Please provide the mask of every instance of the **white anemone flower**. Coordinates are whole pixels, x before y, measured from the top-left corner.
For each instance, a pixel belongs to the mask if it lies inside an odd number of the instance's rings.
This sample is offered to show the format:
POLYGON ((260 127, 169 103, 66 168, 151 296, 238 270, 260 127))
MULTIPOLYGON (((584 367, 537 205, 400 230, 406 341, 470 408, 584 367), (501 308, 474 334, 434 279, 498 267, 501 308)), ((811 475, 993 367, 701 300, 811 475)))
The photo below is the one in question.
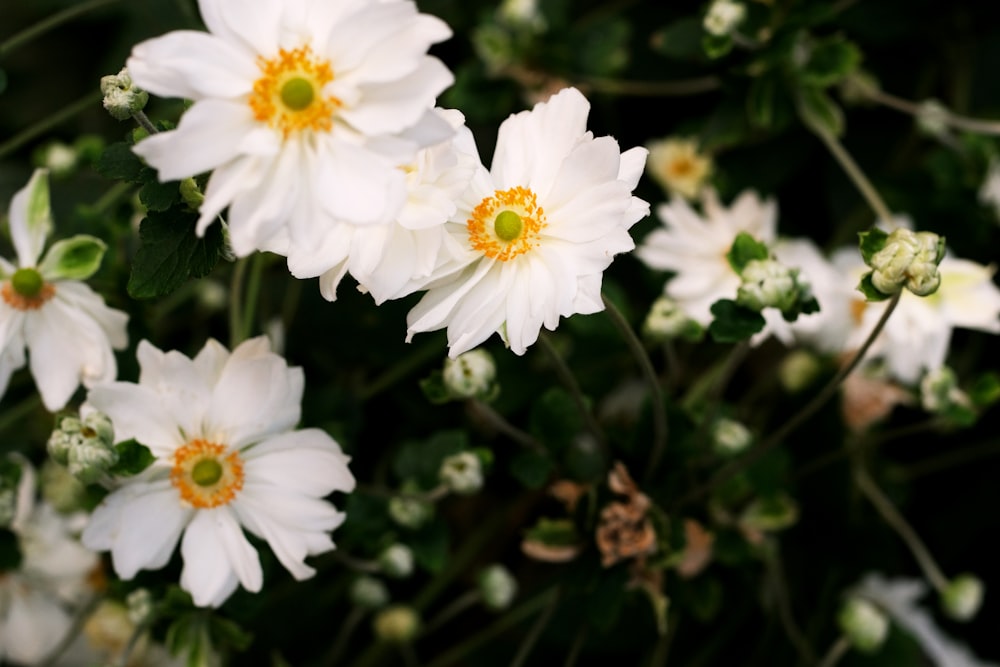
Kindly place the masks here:
POLYGON ((746 232, 757 240, 770 246, 776 238, 777 206, 773 199, 761 200, 755 192, 747 190, 740 194, 728 208, 721 204, 715 191, 709 188, 702 194, 702 214, 697 213, 683 198, 673 197, 669 203, 660 205, 656 211, 664 226, 651 232, 636 250, 636 254, 649 268, 676 273, 664 287, 665 294, 675 300, 688 316, 706 327, 713 319, 710 308, 713 303, 721 299, 735 299, 741 282, 740 276, 730 265, 726 256, 739 233, 746 232))
POLYGON ((456 131, 450 139, 420 150, 413 163, 399 167, 406 174, 406 201, 395 221, 378 225, 353 225, 345 222, 335 223, 320 244, 306 247, 273 248, 276 252, 287 255, 290 271, 298 278, 320 277, 320 291, 327 300, 335 300, 337 287, 347 272, 357 281, 359 290, 371 293, 377 304, 407 295, 416 289, 439 266, 442 253, 449 255, 449 238, 444 225, 457 211, 456 202, 466 189, 480 163, 472 134, 464 124, 464 116, 456 110, 436 109, 436 113, 456 131))
POLYGON ((530 110, 513 115, 501 124, 491 169, 480 167, 458 205, 458 210, 446 226, 457 253, 440 266, 427 286, 427 293, 408 315, 408 340, 416 333, 446 328, 451 358, 478 346, 496 331, 516 354, 523 354, 537 339, 542 326, 554 331, 561 317, 598 312, 604 308, 600 292, 603 272, 617 255, 635 247, 628 228, 648 214, 648 203, 631 195, 643 171, 647 150, 639 146, 622 153, 613 137, 595 137, 585 128, 590 105, 576 88, 567 88, 530 110))
POLYGON ((212 170, 196 229, 200 235, 228 205, 231 242, 236 255, 249 255, 286 227, 292 241, 307 247, 323 237, 329 218, 359 224, 387 223, 396 216, 405 198, 405 175, 397 166, 411 162, 419 148, 447 138, 451 129, 431 112, 436 97, 453 82, 453 76, 439 60, 427 55, 428 47, 451 36, 450 28, 438 18, 419 13, 411 0, 310 0, 198 0, 201 13, 209 32, 177 31, 137 44, 126 64, 134 83, 156 95, 194 100, 175 130, 152 135, 135 145, 135 151, 157 170, 162 181, 177 180, 212 170))
POLYGON ((141 371, 138 383, 116 382, 96 386, 89 392, 87 405, 110 416, 118 439, 134 439, 148 447, 156 460, 137 476, 128 478, 96 508, 83 534, 84 545, 97 550, 110 550, 115 571, 123 579, 132 579, 140 569, 158 569, 167 564, 179 540, 184 564, 179 583, 199 606, 218 607, 241 585, 252 593, 261 590, 263 574, 257 553, 244 534, 243 529, 268 542, 280 562, 300 581, 315 574, 304 558, 335 548, 329 534, 345 517, 323 498, 334 491, 350 492, 355 484, 340 446, 320 429, 293 430, 299 419, 304 383, 302 369, 288 367, 284 359, 269 351, 267 338, 259 337, 242 343, 232 353, 211 339, 193 360, 177 352, 163 352, 142 340, 137 353, 141 371))
POLYGON ((106 245, 94 237, 80 236, 56 242, 43 254, 46 239, 52 230, 52 224, 47 174, 46 170, 36 170, 27 184, 12 199, 9 212, 10 233, 17 259, 15 264, 0 256, 0 397, 5 392, 11 373, 27 362, 45 406, 51 412, 63 408, 81 383, 86 386, 114 379, 117 369, 113 349, 123 349, 127 344, 127 315, 106 305, 101 297, 81 281, 94 273, 99 266, 106 245))

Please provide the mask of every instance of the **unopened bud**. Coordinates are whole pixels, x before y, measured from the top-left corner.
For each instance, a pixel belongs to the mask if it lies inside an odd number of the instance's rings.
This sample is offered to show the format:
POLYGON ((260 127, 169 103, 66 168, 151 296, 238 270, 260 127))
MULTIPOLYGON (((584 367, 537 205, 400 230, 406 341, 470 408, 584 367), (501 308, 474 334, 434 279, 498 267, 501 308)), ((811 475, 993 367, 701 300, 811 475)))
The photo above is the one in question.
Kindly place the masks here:
POLYGON ((179 187, 179 191, 182 199, 191 209, 198 210, 203 202, 205 198, 204 194, 197 183, 194 178, 189 177, 180 181, 179 187))
POLYGON ((56 176, 63 176, 71 173, 77 165, 79 160, 78 152, 74 147, 59 141, 54 141, 42 147, 34 155, 36 165, 49 170, 50 173, 56 176))
POLYGON ((350 590, 350 597, 354 605, 366 609, 374 610, 385 606, 391 597, 385 584, 381 580, 370 576, 364 575, 357 578, 352 584, 350 590))
POLYGON ((488 567, 481 572, 478 579, 479 588, 485 607, 495 611, 501 611, 509 607, 517 592, 517 582, 507 568, 499 564, 495 564, 488 567))
POLYGON ((731 34, 746 17, 746 7, 741 3, 730 0, 714 0, 710 7, 703 21, 703 28, 710 34, 721 37, 731 34))
POLYGON ((783 311, 789 310, 795 306, 801 290, 797 281, 797 270, 789 268, 777 261, 769 260, 749 260, 741 273, 742 284, 738 290, 736 300, 738 304, 756 311, 769 307, 773 307, 783 311))
POLYGON ((405 545, 396 543, 384 550, 378 557, 378 563, 382 571, 388 576, 395 578, 405 578, 412 574, 414 567, 414 557, 411 549, 405 545))
POLYGON ((951 113, 940 101, 933 99, 929 99, 919 103, 916 115, 916 121, 919 128, 925 133, 932 136, 940 136, 946 133, 948 130, 951 113))
POLYGON ((482 464, 478 456, 471 452, 462 452, 445 458, 442 462, 439 472, 439 478, 441 483, 454 493, 459 494, 472 494, 483 487, 483 479, 482 464))
POLYGON ((373 625, 374 633, 380 640, 397 643, 410 641, 416 636, 420 627, 420 618, 417 612, 409 606, 393 605, 377 613, 374 618, 373 625))
POLYGON ((490 353, 482 349, 475 349, 458 355, 455 359, 447 358, 444 363, 443 374, 443 382, 448 391, 457 398, 488 397, 495 385, 496 375, 496 366, 490 353))
MULTIPOLYGON (((414 530, 424 525, 434 514, 434 507, 432 503, 422 499, 406 495, 399 495, 390 499, 388 506, 388 512, 392 520, 400 526, 414 530)), ((404 485, 403 492, 407 492, 408 487, 404 485)))
POLYGON ((653 303, 642 327, 643 335, 651 341, 662 342, 679 337, 692 340, 699 338, 703 328, 686 314, 676 301, 666 296, 660 296, 653 303))
POLYGON ((128 611, 128 616, 131 622, 136 625, 144 624, 151 619, 154 608, 152 596, 149 590, 145 588, 137 588, 126 596, 126 603, 128 611))
POLYGON ((117 75, 109 75, 101 78, 100 87, 104 96, 103 105, 112 117, 118 120, 125 120, 143 109, 148 101, 148 93, 134 85, 128 72, 127 68, 123 68, 117 75))
POLYGON ((859 597, 852 597, 847 600, 838 617, 840 628, 853 647, 864 653, 873 653, 881 647, 887 637, 889 626, 888 618, 882 610, 870 601, 859 597))
POLYGON ((741 422, 727 418, 718 418, 715 423, 712 430, 713 443, 717 452, 727 455, 737 454, 751 444, 753 436, 750 430, 741 422))
POLYGON ((971 407, 971 402, 968 396, 958 386, 958 380, 953 370, 946 365, 936 370, 926 373, 921 380, 920 387, 921 405, 927 411, 933 413, 941 413, 955 406, 971 407))
POLYGON ((93 482, 118 461, 118 454, 113 445, 113 428, 109 418, 102 413, 94 411, 81 419, 71 416, 63 417, 58 423, 48 442, 48 450, 54 461, 67 466, 71 474, 85 484, 93 482))
POLYGON ((941 592, 941 602, 944 610, 951 618, 961 621, 971 620, 978 612, 981 606, 984 595, 984 589, 982 581, 973 575, 965 574, 955 578, 950 582, 945 590, 941 592))
POLYGON ((49 458, 42 466, 40 472, 40 484, 42 497, 60 513, 70 513, 82 509, 87 494, 85 485, 70 473, 66 467, 49 458))
POLYGON ((918 296, 926 296, 936 291, 941 281, 938 265, 944 256, 944 240, 936 234, 929 232, 915 232, 901 227, 894 230, 887 239, 884 247, 872 255, 870 264, 873 270, 871 278, 873 286, 884 294, 894 294, 903 286, 918 296))
POLYGON ((694 139, 679 137, 669 137, 650 142, 647 146, 649 152, 646 170, 667 192, 679 195, 687 199, 694 199, 700 193, 713 169, 711 156, 700 152, 698 142, 694 139))
POLYGON ((791 393, 796 393, 809 387, 817 378, 823 370, 822 364, 815 354, 807 350, 799 349, 791 352, 783 359, 778 369, 779 380, 784 388, 791 393))

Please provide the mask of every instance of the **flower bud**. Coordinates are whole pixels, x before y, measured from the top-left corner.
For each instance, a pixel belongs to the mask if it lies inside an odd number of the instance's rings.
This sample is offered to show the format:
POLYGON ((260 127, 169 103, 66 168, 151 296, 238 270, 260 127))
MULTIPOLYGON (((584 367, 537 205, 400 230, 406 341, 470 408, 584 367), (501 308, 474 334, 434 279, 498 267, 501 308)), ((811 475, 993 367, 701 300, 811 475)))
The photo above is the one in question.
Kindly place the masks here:
POLYGON ((396 543, 384 550, 378 557, 378 563, 382 571, 388 576, 395 578, 405 578, 412 574, 414 567, 414 557, 411 549, 403 544, 396 543))
POLYGON ((972 574, 964 574, 955 578, 950 582, 945 590, 941 592, 941 603, 946 614, 955 620, 964 621, 970 620, 977 614, 982 602, 984 594, 983 582, 972 574))
POLYGON ((442 462, 439 472, 439 481, 452 492, 458 494, 473 494, 483 486, 483 479, 482 464, 478 456, 472 452, 462 452, 445 458, 442 462))
POLYGON ((517 592, 517 582, 507 568, 499 564, 493 564, 482 571, 478 578, 479 589, 485 606, 494 611, 501 611, 509 607, 517 592))
MULTIPOLYGON (((392 497, 388 504, 388 512, 392 520, 397 524, 405 528, 416 530, 426 523, 434 515, 434 507, 432 503, 412 496, 401 495, 392 497)), ((403 491, 407 491, 405 484, 403 491)))
POLYGON ((88 616, 83 628, 83 633, 90 647, 108 656, 117 656, 124 650, 135 631, 135 624, 131 619, 127 608, 119 602, 108 600, 102 600, 98 605, 96 609, 88 616))
POLYGON ((920 382, 920 393, 922 408, 931 413, 941 413, 954 406, 962 406, 971 407, 971 402, 969 398, 958 386, 957 378, 953 370, 943 365, 938 369, 925 374, 920 382))
POLYGON ((386 586, 381 580, 371 576, 363 575, 354 580, 350 589, 350 598, 353 604, 361 608, 374 610, 385 606, 391 597, 386 586))
POLYGON ((84 484, 70 473, 66 467, 50 459, 43 464, 40 471, 40 484, 42 497, 55 508, 58 512, 66 514, 82 509, 86 498, 86 488, 84 484))
POLYGON ((946 134, 949 128, 950 112, 940 101, 933 99, 929 99, 919 103, 916 115, 916 121, 919 128, 925 133, 931 136, 940 136, 946 134))
POLYGON ((937 290, 941 280, 938 265, 944 255, 944 241, 939 235, 929 232, 915 232, 901 227, 894 230, 886 240, 884 247, 872 255, 870 264, 873 270, 871 278, 873 286, 884 294, 895 294, 903 285, 917 296, 926 296, 937 290))
POLYGON ((182 200, 186 204, 193 210, 198 210, 204 201, 205 197, 202 191, 194 178, 189 177, 180 181, 179 190, 182 200))
POLYGON ((70 174, 78 164, 79 158, 77 150, 72 146, 59 141, 54 141, 40 148, 34 155, 34 160, 37 166, 47 169, 53 176, 64 176, 70 174))
POLYGON ((732 455, 739 453, 752 443, 753 436, 750 430, 741 422, 727 418, 718 418, 713 426, 712 433, 714 447, 719 454, 732 455))
POLYGON ((730 35, 746 17, 746 7, 741 3, 730 0, 713 0, 703 21, 703 27, 709 34, 720 37, 730 35))
POLYGON ((118 454, 113 445, 113 428, 109 418, 102 413, 94 411, 81 419, 71 416, 63 417, 58 423, 48 442, 48 450, 53 460, 68 467, 69 473, 85 484, 93 482, 103 474, 118 461, 118 454))
POLYGON ((736 300, 738 304, 756 311, 769 307, 773 307, 783 311, 793 308, 798 300, 800 289, 797 279, 798 271, 787 267, 775 260, 751 260, 744 266, 741 276, 743 282, 738 290, 736 300))
POLYGON ((503 0, 497 11, 497 18, 504 24, 513 28, 523 29, 533 33, 541 33, 547 29, 547 23, 539 8, 539 0, 503 0))
POLYGON ((420 618, 417 612, 411 607, 400 605, 393 605, 377 613, 374 618, 373 623, 374 632, 378 639, 389 642, 408 642, 415 637, 420 627, 420 618))
POLYGON ((103 105, 112 117, 118 120, 125 120, 143 109, 148 101, 148 93, 133 85, 127 68, 123 68, 117 75, 109 75, 101 78, 100 87, 104 96, 103 105))
POLYGON ((495 386, 496 374, 496 366, 490 353, 482 349, 475 349, 459 355, 455 359, 447 358, 444 363, 443 376, 444 385, 451 394, 458 398, 470 398, 475 397, 482 398, 488 396, 495 386))
POLYGON ((701 326, 687 315, 674 300, 666 296, 660 296, 652 305, 642 327, 643 335, 650 340, 657 342, 663 342, 680 337, 687 339, 697 339, 701 333, 701 326))
POLYGON ((126 596, 126 603, 128 611, 128 617, 133 624, 138 625, 143 624, 150 620, 154 610, 152 595, 148 589, 144 588, 137 588, 126 596))
POLYGON ((823 369, 822 363, 813 352, 803 349, 791 351, 782 361, 778 369, 778 375, 782 386, 790 393, 797 393, 809 387, 817 378, 823 369))
POLYGON ((841 610, 838 619, 841 630, 855 649, 865 653, 871 653, 876 651, 881 647, 887 636, 889 627, 889 620, 879 607, 865 599, 858 597, 850 597, 841 610))

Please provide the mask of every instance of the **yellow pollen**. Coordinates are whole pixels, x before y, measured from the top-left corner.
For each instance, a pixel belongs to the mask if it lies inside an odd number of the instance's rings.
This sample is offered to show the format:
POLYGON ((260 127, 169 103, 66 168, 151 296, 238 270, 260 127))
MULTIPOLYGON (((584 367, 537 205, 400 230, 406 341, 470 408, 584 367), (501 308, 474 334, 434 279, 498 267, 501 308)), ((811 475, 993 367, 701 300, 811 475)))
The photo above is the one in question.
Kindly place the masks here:
POLYGON ((5 281, 0 289, 1 294, 4 302, 13 308, 22 311, 36 310, 40 308, 55 295, 55 290, 54 286, 48 283, 44 283, 40 288, 37 293, 32 296, 26 296, 17 291, 12 285, 10 281, 5 281))
POLYGON ((334 77, 330 62, 315 56, 309 46, 291 50, 280 49, 277 55, 271 59, 259 58, 258 62, 262 75, 254 84, 249 100, 255 119, 281 131, 286 139, 290 134, 304 130, 328 131, 332 129, 334 116, 341 103, 336 97, 322 95, 322 90, 334 77))
POLYGON ((685 156, 677 158, 668 165, 668 170, 673 177, 678 178, 682 178, 691 175, 695 168, 693 161, 689 158, 685 156))
POLYGON ((174 454, 174 464, 170 474, 172 484, 178 489, 183 503, 195 508, 205 509, 227 504, 232 501, 243 486, 244 479, 243 464, 238 452, 233 451, 227 452, 227 446, 200 439, 195 439, 180 447, 174 454))
POLYGON ((487 257, 507 261, 530 250, 538 244, 541 230, 546 226, 544 210, 537 203, 536 195, 530 189, 518 186, 504 191, 496 190, 492 196, 484 199, 476 206, 467 222, 470 244, 487 257))
POLYGON ((850 306, 850 312, 852 320, 857 326, 861 324, 868 305, 868 303, 861 299, 852 299, 850 306))

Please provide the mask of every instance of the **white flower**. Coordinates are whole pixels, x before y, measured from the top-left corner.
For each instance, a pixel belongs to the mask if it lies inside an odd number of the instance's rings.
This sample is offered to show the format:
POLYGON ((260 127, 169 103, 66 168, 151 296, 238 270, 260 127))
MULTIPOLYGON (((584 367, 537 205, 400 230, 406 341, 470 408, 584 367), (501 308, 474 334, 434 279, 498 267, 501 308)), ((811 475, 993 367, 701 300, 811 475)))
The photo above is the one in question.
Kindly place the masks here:
POLYGON ((712 161, 710 157, 699 152, 698 144, 694 139, 669 137, 648 143, 649 155, 647 171, 668 193, 679 195, 687 199, 693 199, 698 196, 712 170, 712 161))
POLYGON ((81 383, 87 386, 114 378, 117 370, 113 349, 123 349, 127 344, 127 315, 106 305, 100 296, 80 281, 97 271, 105 246, 98 238, 79 236, 54 243, 43 256, 45 241, 52 229, 47 172, 37 169, 28 183, 11 201, 9 215, 10 232, 17 258, 16 264, 0 256, 0 396, 5 391, 12 372, 27 362, 46 408, 52 412, 63 408, 81 383))
POLYGON ((745 19, 747 11, 744 4, 730 0, 713 0, 703 21, 703 27, 709 33, 715 36, 723 36, 731 34, 741 22, 745 19))
POLYGON ((554 331, 561 317, 603 310, 600 292, 602 274, 617 254, 635 247, 627 229, 649 212, 647 203, 631 195, 641 175, 647 150, 637 147, 622 153, 613 137, 594 138, 585 128, 590 105, 578 90, 568 87, 533 109, 510 116, 500 127, 491 170, 480 168, 446 228, 459 252, 439 268, 424 297, 408 315, 408 340, 416 333, 446 328, 451 358, 482 343, 496 331, 516 354, 523 354, 536 340, 542 326, 554 331))
POLYGON ((442 253, 448 254, 449 237, 443 225, 457 210, 456 203, 480 164, 472 135, 464 125, 464 116, 456 110, 435 109, 435 113, 455 131, 454 137, 421 150, 411 164, 401 165, 400 170, 405 174, 406 200, 398 216, 390 222, 374 225, 358 225, 334 221, 321 243, 304 246, 275 241, 267 248, 287 256, 290 271, 298 278, 320 277, 320 291, 326 299, 333 301, 340 281, 347 272, 358 281, 360 290, 370 292, 377 303, 407 295, 420 286, 437 266, 442 253))
POLYGON ((713 318, 709 307, 718 299, 735 299, 742 281, 738 273, 731 267, 726 256, 739 232, 745 232, 764 244, 770 245, 776 237, 777 206, 773 199, 761 200, 752 190, 741 193, 729 208, 723 207, 712 189, 703 192, 702 203, 703 215, 699 215, 684 199, 674 197, 669 203, 658 206, 656 212, 665 226, 650 233, 636 251, 637 256, 652 269, 676 272, 665 287, 665 294, 674 299, 689 316, 703 326, 710 324, 713 318))
POLYGON ((153 94, 195 100, 174 131, 158 133, 138 143, 134 150, 158 170, 161 180, 177 180, 212 170, 196 228, 201 234, 228 205, 231 240, 236 255, 248 254, 282 231, 294 242, 307 248, 324 237, 330 219, 361 224, 388 222, 396 216, 405 198, 405 174, 397 167, 411 162, 419 148, 447 138, 451 130, 430 111, 435 99, 454 79, 442 62, 425 54, 430 45, 450 37, 450 30, 440 19, 419 13, 411 0, 360 1, 284 0, 199 0, 199 8, 210 33, 178 31, 138 44, 126 64, 134 82, 153 94))
MULTIPOLYGON (((1000 291, 992 280, 994 267, 981 265, 968 260, 958 259, 946 254, 938 267, 942 283, 936 292, 924 298, 903 291, 896 309, 890 317, 882 333, 870 349, 868 355, 870 359, 883 358, 892 377, 905 384, 916 384, 925 371, 936 371, 945 363, 953 329, 957 327, 978 330, 995 334, 1000 333, 1000 291)), ((885 302, 867 303, 860 292, 855 291, 850 295, 849 312, 853 315, 847 321, 853 324, 841 349, 847 351, 857 349, 872 330, 886 306, 885 302)), ((834 253, 833 261, 849 283, 856 285, 867 270, 856 247, 848 247, 834 253)))
POLYGON ((472 494, 483 487, 483 477, 482 464, 479 456, 472 452, 461 452, 445 458, 442 462, 439 471, 439 479, 443 485, 456 494, 472 494))
POLYGON ((927 587, 924 582, 914 579, 902 579, 888 580, 874 573, 865 577, 856 589, 856 594, 873 602, 883 609, 896 623, 919 643, 925 654, 936 667, 996 667, 995 663, 988 663, 978 660, 969 650, 946 635, 936 626, 930 614, 917 605, 917 600, 925 594, 927 587))
POLYGON ((97 507, 83 535, 83 543, 96 550, 110 550, 116 573, 129 580, 141 569, 163 568, 180 540, 184 563, 180 584, 199 606, 220 606, 239 585, 255 593, 262 588, 262 571, 258 556, 242 528, 268 542, 281 564, 299 581, 315 574, 304 562, 305 558, 335 548, 329 534, 345 517, 323 498, 333 491, 351 491, 355 483, 339 445, 320 429, 293 430, 299 419, 304 381, 302 371, 269 351, 266 337, 248 340, 231 352, 211 339, 193 360, 177 352, 162 352, 144 340, 138 345, 139 383, 117 382, 98 385, 89 392, 87 404, 110 415, 118 440, 134 439, 148 447, 156 460, 141 474, 128 478, 97 507))

